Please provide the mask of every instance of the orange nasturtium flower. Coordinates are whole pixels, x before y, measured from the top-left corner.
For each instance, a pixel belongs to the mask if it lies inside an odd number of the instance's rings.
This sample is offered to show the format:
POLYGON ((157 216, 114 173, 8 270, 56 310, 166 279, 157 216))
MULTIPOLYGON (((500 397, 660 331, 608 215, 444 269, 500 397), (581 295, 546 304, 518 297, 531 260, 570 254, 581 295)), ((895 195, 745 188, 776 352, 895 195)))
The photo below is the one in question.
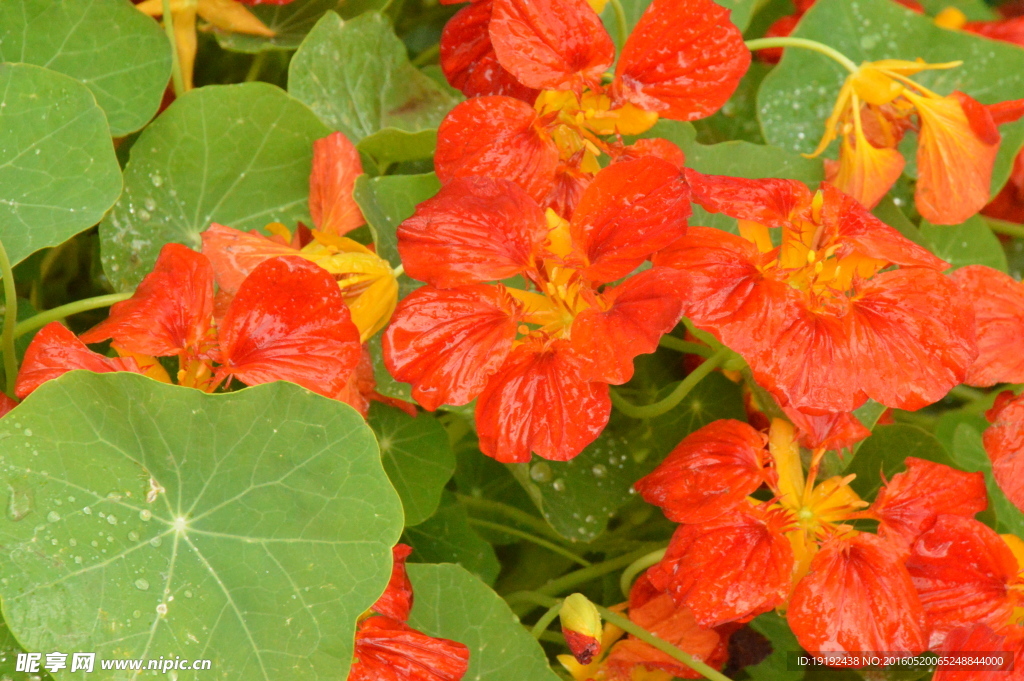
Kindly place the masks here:
POLYGON ((596 176, 568 221, 543 208, 513 182, 482 177, 453 180, 398 228, 398 245, 407 274, 428 284, 402 300, 384 336, 384 362, 395 379, 412 383, 412 395, 430 411, 443 404, 462 405, 476 399, 476 421, 482 451, 502 462, 528 462, 532 452, 550 460, 571 460, 602 431, 610 415, 608 385, 629 381, 635 355, 653 352, 661 338, 680 318, 680 303, 671 284, 676 272, 665 267, 646 270, 602 290, 602 286, 627 276, 651 254, 683 235, 690 210, 686 185, 677 167, 654 157, 613 163, 596 176), (512 282, 494 283, 520 275, 533 290, 514 288, 512 282))
POLYGON ((984 446, 992 465, 993 475, 1007 498, 1019 508, 1024 511, 1024 397, 1016 396, 1010 391, 1005 391, 998 396, 994 405, 985 415, 992 425, 983 433, 984 446))
POLYGON ((685 173, 695 202, 712 212, 721 212, 739 220, 740 236, 705 227, 690 227, 686 236, 654 257, 654 264, 680 269, 684 314, 699 328, 711 333, 748 362, 756 380, 777 398, 781 405, 812 415, 853 411, 870 398, 889 407, 915 410, 941 399, 962 380, 976 353, 972 308, 953 281, 941 273, 948 265, 874 217, 851 197, 825 182, 815 194, 799 181, 776 179, 754 180, 703 175, 688 169, 685 173), (770 228, 781 228, 775 242, 770 228))
POLYGON ((177 379, 181 385, 212 391, 232 377, 250 385, 285 379, 332 398, 346 387, 360 358, 359 335, 332 275, 298 256, 279 257, 263 262, 243 281, 221 318, 214 319, 214 270, 208 258, 179 244, 164 245, 153 271, 143 279, 131 299, 113 305, 108 319, 82 335, 80 341, 56 322, 44 328, 30 343, 14 389, 22 399, 42 383, 73 369, 100 371, 139 371, 142 363, 151 368, 147 374, 170 381, 153 357, 178 357, 177 379), (83 343, 96 343, 110 339, 122 358, 106 358, 85 348, 83 343))
MULTIPOLYGON (((619 155, 621 144, 605 142, 603 135, 638 134, 650 128, 661 117, 688 121, 711 115, 728 100, 749 65, 750 55, 737 28, 729 20, 729 11, 710 0, 653 0, 626 41, 609 84, 602 82, 615 59, 615 47, 595 10, 584 0, 481 0, 461 10, 449 23, 441 39, 441 64, 451 82, 473 97, 453 109, 439 127, 435 167, 441 182, 469 176, 488 176, 517 182, 539 203, 566 217, 599 166, 598 157, 604 153, 619 155)), ((645 150, 650 153, 670 144, 645 150)))
POLYGON ((825 133, 813 156, 821 154, 836 137, 840 138, 839 162, 827 162, 827 179, 869 208, 874 207, 901 175, 906 161, 897 148, 906 130, 918 130, 916 205, 922 217, 935 224, 958 224, 978 212, 988 201, 993 167, 1001 138, 997 125, 1020 117, 1019 103, 1007 102, 989 108, 961 92, 942 97, 909 78, 923 71, 956 68, 961 62, 939 64, 891 59, 864 63, 847 78, 825 127, 825 133))
POLYGON ((385 592, 359 622, 356 634, 354 658, 347 681, 460 681, 467 671, 470 653, 466 646, 458 642, 429 636, 408 626, 407 622, 412 606, 413 597, 412 586, 405 569, 405 561, 412 551, 409 546, 398 544, 393 550, 394 561, 392 575, 385 592))
POLYGON ((702 628, 743 621, 773 608, 785 609, 790 626, 805 649, 815 652, 880 650, 919 653, 928 648, 925 612, 904 562, 909 547, 945 517, 969 518, 987 506, 983 476, 908 457, 908 470, 893 477, 870 507, 848 486, 854 476, 838 476, 816 482, 822 450, 816 450, 806 479, 792 425, 778 419, 772 422, 766 449, 764 437, 747 424, 732 420, 713 423, 687 437, 652 474, 635 484, 643 498, 662 507, 669 518, 683 523, 674 534, 664 559, 647 573, 655 588, 669 591, 678 603, 689 608, 702 628), (774 494, 773 501, 761 502, 742 495, 764 481, 774 494), (878 535, 858 530, 850 523, 866 517, 880 521, 878 535))
MULTIPOLYGON (((276 33, 247 9, 245 5, 271 4, 278 5, 289 4, 292 0, 170 0, 170 8, 179 62, 186 90, 192 89, 194 64, 197 48, 197 17, 204 20, 214 27, 224 31, 268 37, 273 37, 276 33)), ((144 0, 135 6, 142 12, 153 17, 162 17, 164 9, 163 0, 144 0)))

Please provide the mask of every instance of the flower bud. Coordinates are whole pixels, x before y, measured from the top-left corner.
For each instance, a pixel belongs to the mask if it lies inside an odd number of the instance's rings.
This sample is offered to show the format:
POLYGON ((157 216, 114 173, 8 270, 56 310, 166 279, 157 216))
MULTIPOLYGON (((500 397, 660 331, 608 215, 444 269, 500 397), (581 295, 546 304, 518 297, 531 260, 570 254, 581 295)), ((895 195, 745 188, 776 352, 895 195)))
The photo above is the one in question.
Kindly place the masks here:
POLYGON ((562 631, 570 650, 577 661, 584 666, 588 664, 601 652, 602 623, 600 615, 595 605, 580 593, 574 593, 564 600, 559 614, 561 621, 562 631))

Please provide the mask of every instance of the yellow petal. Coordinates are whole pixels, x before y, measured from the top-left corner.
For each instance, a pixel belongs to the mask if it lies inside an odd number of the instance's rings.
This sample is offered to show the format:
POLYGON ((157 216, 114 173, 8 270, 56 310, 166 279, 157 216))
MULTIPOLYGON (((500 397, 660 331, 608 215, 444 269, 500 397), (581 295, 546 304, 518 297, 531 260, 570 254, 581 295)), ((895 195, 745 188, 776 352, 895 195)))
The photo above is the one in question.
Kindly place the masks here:
POLYGON ((801 508, 805 484, 800 455, 800 448, 795 436, 793 425, 781 419, 773 419, 769 432, 769 451, 774 461, 779 480, 780 503, 787 508, 796 509, 801 508))
POLYGON ((588 0, 588 3, 591 7, 596 13, 601 14, 605 8, 609 0, 588 0))
POLYGON ((877 148, 869 143, 862 131, 856 129, 852 134, 843 136, 838 163, 826 179, 842 191, 854 197, 857 201, 870 210, 876 205, 901 176, 905 163, 905 159, 896 148, 877 148))
POLYGON ((178 11, 172 11, 173 26, 177 48, 179 64, 186 91, 192 89, 194 65, 197 48, 196 25, 196 7, 188 7, 178 11))
POLYGON ((935 16, 933 21, 936 26, 950 30, 959 30, 966 24, 968 20, 965 14, 959 9, 955 7, 947 7, 941 11, 935 16))
POLYGON ((198 11, 200 16, 214 26, 226 31, 256 35, 267 37, 273 37, 276 33, 269 28, 258 18, 242 5, 232 0, 199 0, 198 11))

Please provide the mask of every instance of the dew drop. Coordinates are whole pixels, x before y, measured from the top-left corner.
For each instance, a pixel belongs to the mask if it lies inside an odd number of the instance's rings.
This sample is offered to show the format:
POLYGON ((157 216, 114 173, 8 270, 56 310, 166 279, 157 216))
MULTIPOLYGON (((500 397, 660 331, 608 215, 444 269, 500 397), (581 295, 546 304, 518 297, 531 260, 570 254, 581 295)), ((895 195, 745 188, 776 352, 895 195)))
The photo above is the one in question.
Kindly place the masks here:
POLYGON ((604 465, 600 464, 595 464, 591 470, 592 475, 596 478, 604 478, 607 474, 607 469, 604 465))
POLYGON ((552 488, 557 492, 561 492, 565 490, 565 483, 563 479, 560 478, 555 480, 552 484, 552 488))
POLYGON ((52 523, 58 522, 61 518, 60 514, 55 511, 50 511, 47 516, 47 520, 52 523))
POLYGON ((158 174, 154 174, 150 176, 150 178, 152 183, 154 187, 161 187, 163 183, 163 178, 158 174))
POLYGON ((140 578, 140 579, 136 580, 134 584, 136 588, 142 591, 148 590, 150 586, 148 581, 144 579, 140 578))
POLYGON ((193 596, 193 592, 189 590, 183 591, 183 595, 187 598, 192 598, 193 596))
POLYGON ((165 616, 168 610, 168 607, 166 603, 161 603, 156 606, 156 611, 161 617, 165 616))
POLYGON ((142 616, 142 612, 139 610, 135 610, 132 614, 134 618, 139 618, 142 616))
POLYGON ((144 201, 145 208, 149 211, 154 211, 156 208, 156 202, 152 197, 147 197, 144 201))
POLYGON ((530 476, 533 481, 540 483, 545 483, 551 481, 553 473, 550 465, 544 462, 538 462, 531 466, 530 471, 530 476))
POLYGON ((159 536, 157 536, 152 538, 149 542, 150 546, 157 547, 161 546, 162 542, 162 538, 159 536))
POLYGON ((106 519, 108 523, 112 525, 116 525, 117 523, 117 518, 113 515, 108 515, 106 519))
POLYGON ((133 531, 128 533, 127 537, 131 542, 135 542, 139 540, 139 534, 133 531))
POLYGON ((9 487, 10 494, 7 511, 8 518, 13 521, 19 521, 25 517, 32 511, 33 503, 32 493, 28 490, 19 490, 9 487))
POLYGON ((148 522, 152 519, 152 514, 150 510, 146 509, 142 509, 139 513, 140 520, 148 522))

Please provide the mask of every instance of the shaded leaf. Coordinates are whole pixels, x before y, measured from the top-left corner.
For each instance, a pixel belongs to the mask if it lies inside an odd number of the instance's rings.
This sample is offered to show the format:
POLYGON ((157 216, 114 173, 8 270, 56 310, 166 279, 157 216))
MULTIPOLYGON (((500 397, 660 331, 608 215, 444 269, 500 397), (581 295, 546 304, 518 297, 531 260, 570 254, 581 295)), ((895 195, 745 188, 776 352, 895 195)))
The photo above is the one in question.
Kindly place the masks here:
POLYGON ((803 670, 792 671, 788 669, 788 660, 792 653, 802 652, 802 649, 785 619, 774 611, 760 615, 750 622, 750 627, 767 638, 773 647, 770 655, 756 665, 744 667, 744 671, 755 681, 797 681, 805 676, 803 670))
POLYGON ((395 128, 384 128, 362 139, 357 146, 360 152, 370 156, 379 168, 386 168, 392 164, 429 158, 433 156, 436 147, 437 137, 437 129, 430 129, 412 133, 395 128))
MULTIPOLYGON (((365 175, 358 177, 354 190, 354 197, 372 231, 378 254, 395 266, 402 263, 397 248, 396 230, 401 223, 413 214, 417 205, 435 195, 441 186, 434 173, 419 175, 396 175, 371 178, 365 175)), ((413 289, 403 290, 403 297, 413 289)))
POLYGON ((558 677, 549 668, 543 649, 521 624, 505 602, 492 590, 462 567, 449 564, 432 565, 408 564, 408 573, 414 587, 415 599, 409 625, 430 635, 451 639, 467 645, 470 651, 470 664, 464 680, 539 681, 557 681, 558 677))
POLYGON ((96 223, 117 199, 122 187, 122 179, 104 113, 88 88, 69 76, 34 65, 6 63, 0 66, 0 127, 4 140, 0 148, 0 238, 12 263, 16 264, 38 249, 58 245, 96 223))
POLYGON ((409 63, 404 44, 398 39, 387 19, 377 12, 368 12, 346 23, 332 11, 320 19, 294 55, 289 68, 289 92, 308 105, 324 122, 356 142, 382 129, 395 128, 411 132, 437 128, 443 116, 459 101, 409 63))
POLYGON ((272 38, 241 33, 229 32, 214 28, 213 32, 219 45, 226 49, 239 52, 255 53, 268 50, 295 50, 312 28, 327 11, 341 11, 343 7, 349 3, 345 0, 295 0, 287 4, 266 4, 246 8, 256 16, 269 28, 276 33, 272 38))
POLYGON ((904 470, 904 462, 907 457, 915 457, 950 466, 954 465, 942 444, 931 434, 915 426, 903 424, 877 426, 870 437, 863 441, 856 454, 846 467, 844 474, 856 474, 857 478, 849 486, 865 500, 872 500, 882 485, 882 479, 890 480, 895 474, 904 470))
MULTIPOLYGON (((95 651, 101 659, 188 656, 211 658, 214 670, 228 678, 279 679, 296 675, 311 678, 343 678, 351 660, 355 622, 382 591, 391 574, 391 547, 401 531, 401 508, 381 466, 373 435, 354 409, 287 383, 272 383, 220 396, 163 384, 138 375, 73 372, 45 384, 0 422, 4 456, 1 472, 10 510, 0 522, 0 540, 8 552, 0 592, 8 625, 27 650, 95 651)), ((178 679, 199 679, 203 673, 181 672, 178 679)))
POLYGON ((125 169, 125 191, 100 228, 103 264, 107 276, 118 290, 132 289, 151 268, 163 244, 177 242, 199 250, 201 233, 214 221, 240 230, 259 229, 276 220, 293 229, 299 220, 309 223, 308 190, 313 141, 330 133, 307 108, 275 86, 263 83, 246 83, 237 85, 209 86, 194 90, 174 102, 141 135, 132 148, 130 160, 125 169))
POLYGON ((980 216, 973 216, 964 223, 957 225, 933 225, 923 220, 919 230, 927 241, 930 249, 934 254, 950 263, 953 270, 968 265, 984 265, 1007 273, 1008 267, 1006 254, 999 240, 980 216))
POLYGON ((417 525, 433 515, 438 506, 442 492, 455 469, 455 458, 446 431, 432 414, 422 412, 413 418, 400 409, 374 401, 370 407, 368 422, 376 434, 385 471, 400 496, 405 513, 405 526, 417 525))
POLYGON ((414 562, 432 563, 445 562, 459 564, 487 584, 493 585, 501 566, 491 545, 474 531, 465 507, 449 492, 445 492, 437 512, 430 518, 415 527, 407 528, 404 541, 414 547, 414 551, 410 559, 414 562))

